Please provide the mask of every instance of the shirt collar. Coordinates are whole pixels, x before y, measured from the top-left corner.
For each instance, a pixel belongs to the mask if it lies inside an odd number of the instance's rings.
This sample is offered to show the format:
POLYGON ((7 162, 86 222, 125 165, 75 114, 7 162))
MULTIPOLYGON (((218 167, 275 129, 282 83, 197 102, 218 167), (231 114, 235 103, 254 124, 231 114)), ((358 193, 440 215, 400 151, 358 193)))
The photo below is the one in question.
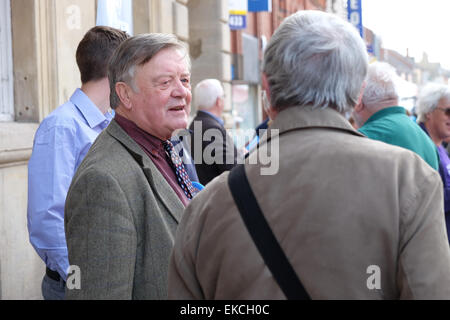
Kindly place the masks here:
POLYGON ((394 107, 390 107, 382 109, 374 113, 366 122, 366 124, 373 121, 377 120, 388 115, 397 114, 405 114, 406 116, 406 111, 403 107, 397 106, 392 106, 394 107))
POLYGON ((70 100, 77 108, 81 113, 91 128, 97 127, 97 126, 106 121, 108 121, 105 124, 110 122, 113 117, 111 113, 102 114, 100 110, 81 89, 78 88, 73 94, 70 98, 70 100))
POLYGON ((116 112, 115 117, 116 122, 122 127, 127 134, 151 155, 156 157, 157 156, 165 157, 165 150, 163 146, 163 141, 141 129, 135 123, 120 115, 116 112))
POLYGON ((217 121, 223 126, 224 125, 224 121, 220 118, 208 111, 204 110, 199 110, 199 112, 203 112, 209 115, 215 119, 217 121))

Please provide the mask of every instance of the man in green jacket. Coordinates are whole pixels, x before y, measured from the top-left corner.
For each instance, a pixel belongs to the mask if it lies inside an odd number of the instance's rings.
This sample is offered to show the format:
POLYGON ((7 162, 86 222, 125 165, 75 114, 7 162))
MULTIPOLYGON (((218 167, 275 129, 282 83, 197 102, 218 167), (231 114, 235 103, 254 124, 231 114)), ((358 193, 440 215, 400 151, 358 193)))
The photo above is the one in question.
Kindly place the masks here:
POLYGON ((396 87, 396 74, 394 68, 388 64, 383 62, 375 62, 370 64, 366 80, 366 84, 361 101, 354 107, 353 117, 359 129, 357 130, 372 139, 381 141, 408 149, 416 153, 430 165, 433 169, 438 170, 439 162, 439 157, 435 146, 432 141, 417 124, 408 117, 404 108, 397 105, 399 98, 396 87))

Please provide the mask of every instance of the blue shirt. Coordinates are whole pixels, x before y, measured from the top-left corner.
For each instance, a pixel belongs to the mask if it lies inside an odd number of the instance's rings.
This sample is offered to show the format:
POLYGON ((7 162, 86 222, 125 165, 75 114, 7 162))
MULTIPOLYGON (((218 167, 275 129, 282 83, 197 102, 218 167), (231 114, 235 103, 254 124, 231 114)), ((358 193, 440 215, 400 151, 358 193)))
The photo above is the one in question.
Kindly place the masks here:
POLYGON ((97 136, 110 122, 113 116, 109 113, 103 115, 97 106, 78 88, 68 101, 56 109, 42 121, 35 135, 32 154, 28 164, 28 207, 27 212, 29 239, 35 249, 48 268, 57 271, 65 281, 69 265, 64 227, 64 208, 66 196, 72 179, 77 169, 97 136))

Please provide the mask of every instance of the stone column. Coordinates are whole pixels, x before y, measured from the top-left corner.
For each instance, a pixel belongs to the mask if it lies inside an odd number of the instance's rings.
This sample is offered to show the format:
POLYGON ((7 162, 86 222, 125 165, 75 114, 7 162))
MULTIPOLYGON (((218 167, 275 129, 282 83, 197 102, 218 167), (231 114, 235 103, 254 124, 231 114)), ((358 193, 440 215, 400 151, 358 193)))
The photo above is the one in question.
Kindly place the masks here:
MULTIPOLYGON (((192 89, 200 81, 206 78, 215 78, 221 81, 224 87, 226 97, 225 108, 225 120, 229 119, 228 114, 231 109, 231 53, 230 32, 228 24, 228 0, 222 0, 215 1, 205 0, 191 0, 188 2, 189 14, 189 40, 192 63, 192 89)), ((196 110, 190 111, 193 115, 196 110)))

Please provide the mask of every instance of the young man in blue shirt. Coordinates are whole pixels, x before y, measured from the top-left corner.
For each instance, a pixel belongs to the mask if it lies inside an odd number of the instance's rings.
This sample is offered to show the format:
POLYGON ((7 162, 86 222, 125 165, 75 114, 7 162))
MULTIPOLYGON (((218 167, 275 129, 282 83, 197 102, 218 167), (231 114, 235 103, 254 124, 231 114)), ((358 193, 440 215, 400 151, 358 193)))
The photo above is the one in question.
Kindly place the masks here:
POLYGON ((69 266, 64 227, 64 207, 67 193, 73 176, 94 141, 100 132, 107 127, 112 117, 109 100, 110 91, 107 75, 107 68, 110 57, 119 44, 129 37, 126 32, 105 26, 97 26, 89 30, 79 44, 76 53, 76 59, 81 75, 81 88, 76 89, 70 99, 56 109, 42 121, 35 135, 32 154, 28 166, 28 208, 27 212, 29 237, 31 243, 40 257, 46 263, 46 272, 42 284, 42 292, 44 299, 64 299, 65 293, 65 283, 69 266))

